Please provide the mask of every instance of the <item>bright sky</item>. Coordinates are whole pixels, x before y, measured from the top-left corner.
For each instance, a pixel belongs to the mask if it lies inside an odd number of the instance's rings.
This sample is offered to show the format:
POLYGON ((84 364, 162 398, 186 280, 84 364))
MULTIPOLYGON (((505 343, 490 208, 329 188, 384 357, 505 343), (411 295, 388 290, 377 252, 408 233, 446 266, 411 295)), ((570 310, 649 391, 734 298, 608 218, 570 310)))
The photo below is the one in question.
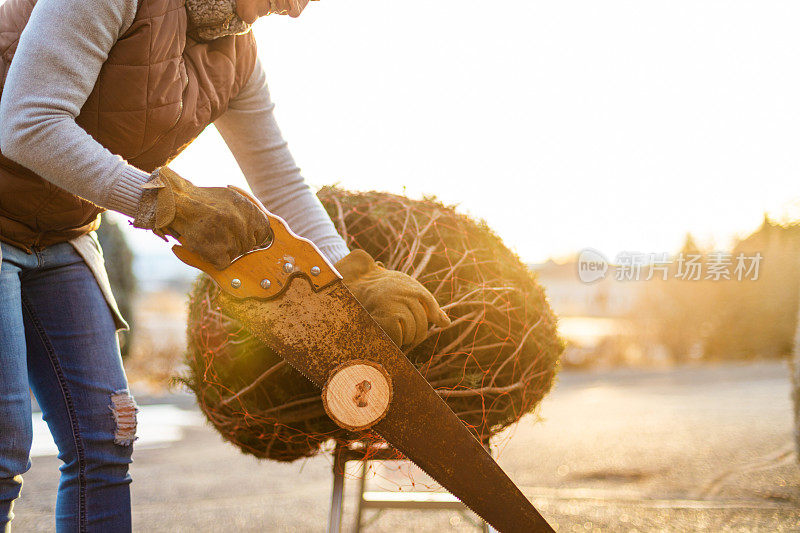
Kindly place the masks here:
MULTIPOLYGON (((353 190, 377 189, 417 196, 432 194, 470 214, 484 218, 526 261, 540 261, 591 246, 612 257, 620 251, 664 252, 677 250, 688 230, 720 245, 757 227, 766 211, 777 216, 800 213, 800 41, 797 34, 799 2, 685 1, 537 1, 533 0, 402 2, 398 0, 323 0, 311 3, 299 19, 271 16, 257 22, 255 30, 281 127, 308 181, 315 187, 334 182, 353 190)), ((180 157, 174 168, 200 185, 245 182, 216 131, 209 131, 180 157)))

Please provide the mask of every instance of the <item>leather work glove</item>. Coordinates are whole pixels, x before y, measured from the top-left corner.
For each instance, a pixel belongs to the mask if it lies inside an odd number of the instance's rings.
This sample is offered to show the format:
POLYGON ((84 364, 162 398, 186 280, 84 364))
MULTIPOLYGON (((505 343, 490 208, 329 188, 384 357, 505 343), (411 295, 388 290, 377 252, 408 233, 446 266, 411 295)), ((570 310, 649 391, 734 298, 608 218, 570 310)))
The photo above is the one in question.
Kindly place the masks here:
POLYGON ((413 278, 399 271, 387 270, 382 263, 375 261, 365 250, 355 250, 335 264, 336 269, 340 272, 347 287, 394 342, 397 346, 416 345, 427 337, 429 322, 444 328, 450 324, 450 320, 429 291, 413 278))
POLYGON ((219 187, 197 187, 167 167, 161 167, 154 172, 150 180, 143 187, 143 192, 133 224, 137 228, 149 229, 166 241, 165 234, 174 237, 189 250, 196 253, 219 269, 224 269, 237 257, 264 244, 271 236, 269 221, 261 209, 241 193, 231 188, 219 187))

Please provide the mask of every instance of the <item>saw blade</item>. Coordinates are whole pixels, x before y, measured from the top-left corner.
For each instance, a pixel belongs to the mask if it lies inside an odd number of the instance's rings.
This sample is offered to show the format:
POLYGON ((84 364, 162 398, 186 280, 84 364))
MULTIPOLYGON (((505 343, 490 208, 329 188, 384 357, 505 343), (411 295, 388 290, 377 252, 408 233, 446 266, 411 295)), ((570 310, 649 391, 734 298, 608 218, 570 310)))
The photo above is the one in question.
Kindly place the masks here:
POLYGON ((223 309, 321 389, 335 368, 354 359, 365 359, 381 364, 392 378, 394 396, 386 416, 372 428, 379 435, 490 524, 501 532, 546 532, 554 531, 473 435, 349 291, 339 280, 318 291, 314 291, 306 279, 295 277, 280 297, 268 300, 253 298, 236 298, 225 292, 220 293, 219 302, 223 309))

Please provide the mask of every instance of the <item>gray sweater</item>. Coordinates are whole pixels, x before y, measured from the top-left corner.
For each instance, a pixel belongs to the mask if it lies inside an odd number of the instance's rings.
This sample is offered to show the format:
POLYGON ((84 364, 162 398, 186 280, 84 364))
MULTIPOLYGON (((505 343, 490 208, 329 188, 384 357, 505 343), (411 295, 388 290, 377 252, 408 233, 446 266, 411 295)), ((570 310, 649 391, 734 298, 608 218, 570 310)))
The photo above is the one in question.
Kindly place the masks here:
MULTIPOLYGON (((21 37, 0 100, 0 152, 62 188, 98 205, 134 217, 141 194, 141 185, 149 179, 149 174, 134 167, 99 144, 74 121, 92 89, 111 48, 132 23, 136 14, 137 0, 39 0, 21 37)), ((313 241, 333 263, 347 255, 348 250, 321 204, 301 175, 277 126, 263 68, 259 60, 248 82, 215 124, 239 165, 255 195, 273 212, 285 219, 295 232, 313 241)))

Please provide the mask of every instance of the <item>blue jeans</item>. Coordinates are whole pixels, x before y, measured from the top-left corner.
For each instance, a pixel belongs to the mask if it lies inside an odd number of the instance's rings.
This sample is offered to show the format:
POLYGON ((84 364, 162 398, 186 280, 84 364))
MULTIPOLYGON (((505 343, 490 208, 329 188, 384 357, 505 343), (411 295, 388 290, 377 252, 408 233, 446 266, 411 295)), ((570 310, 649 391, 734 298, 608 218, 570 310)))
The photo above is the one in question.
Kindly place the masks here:
POLYGON ((56 506, 57 531, 131 531, 129 467, 134 439, 136 406, 128 391, 111 312, 95 278, 81 257, 69 243, 58 244, 30 254, 1 242, 2 259, 0 270, 0 531, 10 531, 13 502, 21 494, 22 474, 30 468, 29 454, 32 440, 32 424, 29 386, 33 391, 58 448, 62 466, 56 506))

